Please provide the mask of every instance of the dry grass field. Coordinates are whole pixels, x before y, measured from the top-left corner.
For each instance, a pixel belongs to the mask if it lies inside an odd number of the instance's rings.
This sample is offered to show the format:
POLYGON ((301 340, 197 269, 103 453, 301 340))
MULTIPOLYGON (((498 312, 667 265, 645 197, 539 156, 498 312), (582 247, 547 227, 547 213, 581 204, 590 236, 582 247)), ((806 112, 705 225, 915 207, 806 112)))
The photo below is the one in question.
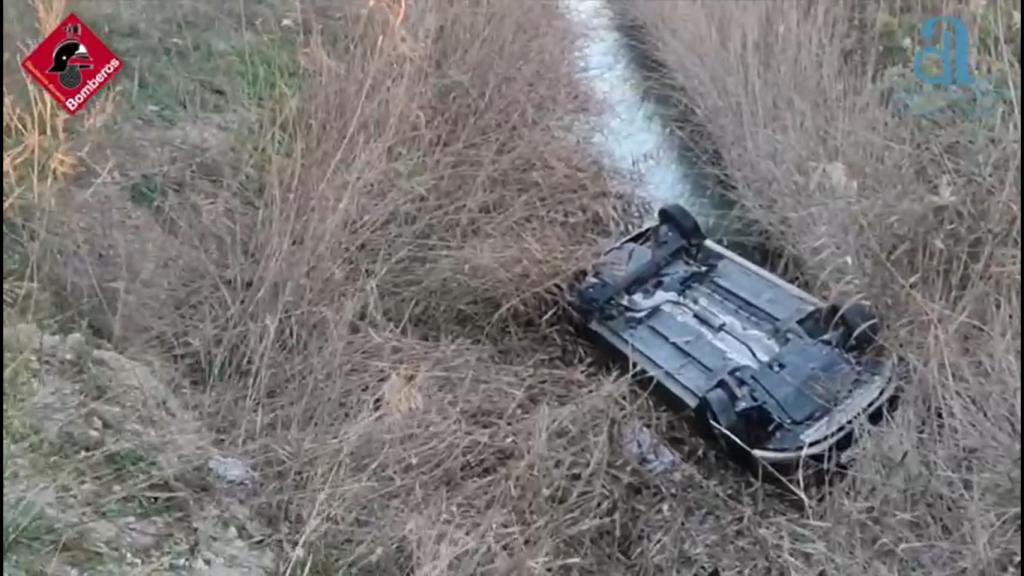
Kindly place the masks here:
POLYGON ((1019 6, 1001 2, 975 14, 972 31, 998 39, 979 46, 978 74, 1003 75, 1013 102, 984 117, 894 115, 873 51, 877 34, 901 34, 901 13, 884 22, 862 4, 637 2, 622 7, 646 27, 653 50, 707 127, 742 205, 808 266, 803 281, 824 293, 864 293, 890 317, 890 342, 912 361, 904 410, 862 449, 851 477, 801 508, 721 459, 628 386, 622 376, 594 365, 566 329, 559 287, 607 241, 631 223, 632 207, 572 132, 572 117, 593 106, 573 77, 572 34, 554 3, 444 0, 150 2, 35 0, 4 5, 4 574, 371 574, 376 575, 673 574, 1014 574, 1020 570, 1020 228, 1019 6), (124 73, 72 120, 19 74, 20 57, 70 10, 74 10, 127 63, 124 73), (654 477, 630 461, 618 438, 637 419, 676 441, 684 460, 674 478, 654 477))

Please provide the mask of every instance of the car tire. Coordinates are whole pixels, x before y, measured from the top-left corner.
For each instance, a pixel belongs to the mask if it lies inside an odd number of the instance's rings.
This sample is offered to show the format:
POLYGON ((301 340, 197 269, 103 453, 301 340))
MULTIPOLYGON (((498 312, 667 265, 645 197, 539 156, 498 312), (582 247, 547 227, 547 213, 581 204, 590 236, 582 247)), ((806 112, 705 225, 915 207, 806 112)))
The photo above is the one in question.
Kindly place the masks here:
POLYGON ((739 418, 734 409, 731 398, 725 391, 719 388, 713 388, 702 397, 697 407, 697 411, 701 426, 705 435, 718 441, 727 446, 736 444, 728 435, 723 433, 719 428, 726 430, 732 434, 736 434, 739 423, 739 418))
POLYGON ((862 352, 876 345, 879 339, 881 331, 880 321, 869 305, 857 302, 848 305, 839 310, 837 319, 841 324, 843 333, 842 344, 845 349, 850 352, 862 352))
POLYGON ((670 226, 686 241, 691 244, 696 245, 702 244, 706 239, 706 237, 695 217, 687 210, 680 205, 675 203, 665 205, 658 210, 658 220, 661 224, 670 226))

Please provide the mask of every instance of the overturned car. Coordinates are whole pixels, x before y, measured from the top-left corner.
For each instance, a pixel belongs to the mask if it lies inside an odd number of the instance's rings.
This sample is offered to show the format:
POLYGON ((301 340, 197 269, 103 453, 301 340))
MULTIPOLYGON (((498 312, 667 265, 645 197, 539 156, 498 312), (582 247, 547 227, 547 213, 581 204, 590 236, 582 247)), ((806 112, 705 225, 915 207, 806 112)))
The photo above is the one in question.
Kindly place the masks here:
POLYGON ((761 462, 772 465, 791 464, 811 458, 828 463, 843 455, 862 420, 877 417, 894 399, 893 360, 878 343, 880 322, 865 303, 827 304, 705 237, 694 216, 677 204, 660 208, 657 222, 630 235, 607 251, 574 291, 573 298, 586 334, 641 370, 672 403, 689 408, 711 434, 761 462))

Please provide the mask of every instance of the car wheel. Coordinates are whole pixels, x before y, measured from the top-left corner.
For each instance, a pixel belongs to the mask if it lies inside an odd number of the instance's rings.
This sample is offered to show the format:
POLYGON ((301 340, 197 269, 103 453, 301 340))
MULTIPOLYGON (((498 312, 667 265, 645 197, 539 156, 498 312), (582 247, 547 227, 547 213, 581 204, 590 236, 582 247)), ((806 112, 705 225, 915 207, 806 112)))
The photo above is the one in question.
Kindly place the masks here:
POLYGON ((735 445, 735 441, 721 430, 725 430, 735 435, 738 430, 739 418, 734 409, 732 401, 726 392, 716 387, 706 393, 698 405, 697 411, 701 426, 705 435, 716 440, 727 447, 735 445))
POLYGON ((868 349, 877 344, 881 330, 880 320, 867 304, 857 302, 847 305, 838 312, 838 319, 843 329, 842 345, 848 352, 860 352, 868 349))
POLYGON ((706 239, 706 237, 694 216, 687 210, 678 204, 669 204, 660 208, 658 212, 658 219, 659 223, 670 226, 686 241, 691 244, 698 245, 703 243, 706 239))

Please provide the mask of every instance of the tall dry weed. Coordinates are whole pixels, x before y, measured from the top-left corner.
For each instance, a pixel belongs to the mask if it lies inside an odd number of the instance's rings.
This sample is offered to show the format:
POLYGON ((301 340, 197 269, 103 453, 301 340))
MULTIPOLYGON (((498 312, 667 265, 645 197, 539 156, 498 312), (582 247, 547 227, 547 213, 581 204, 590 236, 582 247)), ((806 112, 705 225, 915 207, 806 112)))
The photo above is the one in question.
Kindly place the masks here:
POLYGON ((159 337, 172 342, 207 391, 208 415, 226 441, 241 446, 258 460, 265 479, 266 513, 280 524, 288 573, 447 574, 512 573, 526 567, 600 572, 602 563, 629 564, 614 551, 637 536, 618 527, 640 511, 618 512, 623 483, 610 429, 627 407, 624 386, 583 375, 583 368, 561 360, 557 286, 589 258, 629 211, 612 193, 595 162, 583 155, 568 132, 570 114, 584 106, 571 82, 569 40, 551 3, 429 1, 345 6, 341 11, 314 13, 304 23, 309 45, 303 54, 305 90, 296 115, 279 123, 289 128, 290 154, 272 159, 263 187, 213 225, 179 235, 200 257, 203 274, 188 277, 189 304, 177 319, 154 324, 159 337))

